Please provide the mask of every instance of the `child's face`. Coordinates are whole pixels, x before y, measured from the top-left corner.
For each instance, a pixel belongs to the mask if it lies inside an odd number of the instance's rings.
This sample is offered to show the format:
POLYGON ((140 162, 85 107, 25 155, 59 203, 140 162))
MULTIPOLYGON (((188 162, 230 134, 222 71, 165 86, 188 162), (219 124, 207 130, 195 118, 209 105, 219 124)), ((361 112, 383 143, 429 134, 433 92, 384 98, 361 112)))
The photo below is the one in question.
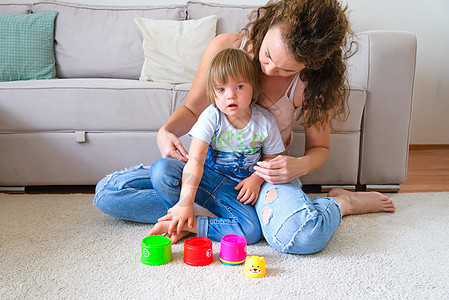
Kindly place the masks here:
POLYGON ((249 107, 251 103, 252 97, 252 85, 245 81, 240 80, 236 80, 229 76, 227 80, 224 84, 217 84, 215 87, 215 102, 217 107, 224 113, 229 116, 237 117, 240 116, 247 115, 249 107))

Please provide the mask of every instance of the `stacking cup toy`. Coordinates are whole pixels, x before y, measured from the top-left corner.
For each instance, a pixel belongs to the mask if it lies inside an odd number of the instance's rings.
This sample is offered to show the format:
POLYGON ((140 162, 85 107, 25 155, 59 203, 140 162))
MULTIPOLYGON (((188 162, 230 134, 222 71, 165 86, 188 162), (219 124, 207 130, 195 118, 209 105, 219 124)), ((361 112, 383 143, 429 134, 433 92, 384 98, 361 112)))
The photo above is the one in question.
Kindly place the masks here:
POLYGON ((245 261, 244 272, 245 275, 252 278, 260 278, 265 276, 266 274, 265 258, 264 257, 254 256, 248 256, 245 261))
POLYGON ((208 265, 213 262, 213 257, 212 242, 209 238, 203 237, 192 237, 185 241, 184 246, 184 263, 193 266, 204 266, 208 265))
POLYGON ((226 235, 222 237, 220 245, 220 259, 223 264, 228 265, 239 265, 245 262, 247 254, 246 248, 247 244, 245 237, 238 235, 226 235))
POLYGON ((167 237, 160 235, 155 235, 146 237, 142 240, 141 247, 141 259, 142 263, 149 265, 162 265, 172 261, 172 247, 171 240, 167 237))

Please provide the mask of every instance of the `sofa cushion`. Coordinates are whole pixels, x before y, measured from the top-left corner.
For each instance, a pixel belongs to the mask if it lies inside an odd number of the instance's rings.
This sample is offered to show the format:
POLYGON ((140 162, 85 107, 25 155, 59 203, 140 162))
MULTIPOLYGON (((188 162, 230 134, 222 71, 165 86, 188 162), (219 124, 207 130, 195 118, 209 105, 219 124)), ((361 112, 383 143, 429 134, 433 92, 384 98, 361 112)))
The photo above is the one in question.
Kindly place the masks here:
POLYGON ((198 19, 206 16, 213 15, 218 15, 217 28, 217 35, 222 33, 235 32, 239 32, 249 21, 248 17, 251 12, 261 6, 239 5, 234 5, 210 3, 197 2, 193 1, 189 1, 187 4, 188 19, 198 19))
POLYGON ((142 36, 132 19, 139 17, 158 19, 185 20, 186 14, 185 5, 155 6, 136 6, 130 7, 112 6, 108 7, 58 2, 41 2, 33 5, 32 12, 41 12, 50 10, 59 12, 56 22, 55 37, 55 45, 57 73, 58 78, 72 78, 89 77, 135 79, 139 78, 144 59, 142 47, 142 36))
POLYGON ((54 47, 54 23, 57 12, 51 11, 42 13, 13 15, 11 14, 0 14, 0 81, 7 81, 56 78, 54 47))
POLYGON ((26 14, 31 12, 31 4, 0 4, 0 14, 26 14))
POLYGON ((173 85, 165 83, 144 82, 136 80, 116 79, 51 79, 53 80, 33 81, 0 82, 0 106, 2 114, 0 121, 0 132, 12 133, 17 132, 68 131, 157 131, 168 119, 172 113, 173 85))
POLYGON ((214 15, 195 20, 176 21, 174 20, 156 20, 144 18, 136 18, 135 22, 140 29, 144 38, 143 47, 145 58, 140 80, 146 81, 167 82, 175 84, 192 82, 198 68, 202 55, 208 44, 215 37, 217 17, 214 15))

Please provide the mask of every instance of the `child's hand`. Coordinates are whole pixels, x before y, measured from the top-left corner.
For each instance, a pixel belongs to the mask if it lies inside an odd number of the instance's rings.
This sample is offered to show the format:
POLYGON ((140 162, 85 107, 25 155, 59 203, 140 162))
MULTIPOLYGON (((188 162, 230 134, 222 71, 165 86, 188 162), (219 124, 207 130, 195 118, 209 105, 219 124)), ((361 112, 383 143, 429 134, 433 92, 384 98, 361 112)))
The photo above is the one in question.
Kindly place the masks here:
POLYGON ((235 188, 237 190, 241 189, 240 190, 239 195, 238 193, 237 200, 238 200, 246 205, 249 204, 253 205, 257 202, 260 190, 261 184, 265 181, 258 176, 254 174, 252 174, 252 175, 246 178, 239 183, 235 188))
POLYGON ((194 224, 193 225, 194 220, 193 207, 192 205, 184 205, 177 203, 176 205, 169 209, 167 214, 157 221, 165 221, 172 220, 168 229, 168 233, 170 235, 176 231, 177 234, 181 234, 181 231, 183 231, 183 226, 187 225, 190 228, 192 228, 194 224))

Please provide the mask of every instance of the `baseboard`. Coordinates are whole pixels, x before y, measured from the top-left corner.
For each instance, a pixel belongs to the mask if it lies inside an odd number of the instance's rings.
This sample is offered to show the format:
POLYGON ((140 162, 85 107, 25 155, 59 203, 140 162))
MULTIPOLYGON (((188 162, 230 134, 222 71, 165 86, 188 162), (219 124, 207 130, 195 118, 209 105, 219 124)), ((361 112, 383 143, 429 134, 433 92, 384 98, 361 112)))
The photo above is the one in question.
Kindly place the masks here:
POLYGON ((398 184, 392 184, 388 185, 367 185, 366 187, 366 191, 375 191, 387 193, 397 193, 400 189, 400 185, 398 184))
POLYGON ((15 194, 24 194, 25 192, 25 187, 17 186, 0 186, 0 193, 15 194))
POLYGON ((322 185, 321 187, 321 191, 322 193, 326 193, 330 191, 331 189, 336 188, 341 188, 346 190, 355 191, 356 191, 356 186, 354 185, 322 185))
POLYGON ((55 185, 53 186, 0 186, 0 193, 17 194, 71 194, 75 193, 88 194, 95 194, 95 185, 55 185))
POLYGON ((449 144, 410 144, 409 146, 409 150, 449 150, 449 144))

